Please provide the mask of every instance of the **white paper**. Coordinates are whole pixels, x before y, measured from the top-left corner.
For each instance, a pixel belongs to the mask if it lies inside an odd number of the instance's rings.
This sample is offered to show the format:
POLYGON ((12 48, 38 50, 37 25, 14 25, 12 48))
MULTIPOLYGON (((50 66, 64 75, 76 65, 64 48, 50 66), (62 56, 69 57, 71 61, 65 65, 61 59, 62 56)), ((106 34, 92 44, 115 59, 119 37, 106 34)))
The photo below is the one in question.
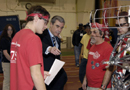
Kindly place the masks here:
POLYGON ((50 76, 47 76, 45 80, 45 82, 48 86, 54 78, 63 66, 63 65, 66 63, 57 59, 56 58, 49 72, 50 76))
POLYGON ((130 25, 130 9, 129 7, 128 14, 128 22, 130 25))

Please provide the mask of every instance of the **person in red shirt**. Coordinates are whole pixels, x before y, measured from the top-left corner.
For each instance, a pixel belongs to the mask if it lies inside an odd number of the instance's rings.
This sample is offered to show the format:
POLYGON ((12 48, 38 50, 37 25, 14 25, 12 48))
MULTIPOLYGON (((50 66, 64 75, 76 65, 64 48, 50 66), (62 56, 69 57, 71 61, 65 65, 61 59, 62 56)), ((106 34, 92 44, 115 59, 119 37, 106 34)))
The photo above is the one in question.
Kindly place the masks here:
POLYGON ((90 33, 91 39, 91 43, 93 43, 93 44, 90 49, 89 51, 88 58, 88 62, 86 66, 86 77, 85 75, 84 80, 82 86, 83 90, 111 90, 111 85, 110 80, 112 72, 113 71, 108 68, 105 67, 108 65, 103 64, 103 61, 109 61, 109 58, 111 53, 113 49, 113 48, 108 42, 104 41, 103 37, 104 35, 103 31, 104 31, 103 25, 101 24, 96 23, 92 23, 91 26, 91 35, 90 33), (107 74, 109 75, 105 77, 104 76, 104 75, 107 74), (104 82, 103 80, 105 78, 104 82), (87 83, 87 88, 86 86, 87 83))
POLYGON ((34 86, 37 90, 46 90, 44 82, 44 74, 42 50, 42 43, 40 39, 35 33, 42 34, 44 30, 45 29, 47 28, 47 24, 49 20, 50 15, 48 11, 46 9, 39 5, 35 5, 37 6, 33 6, 28 10, 28 14, 26 19, 27 23, 25 27, 26 28, 24 28, 15 34, 14 38, 12 39, 11 46, 11 58, 10 64, 11 62, 10 73, 10 90, 33 90, 34 86))

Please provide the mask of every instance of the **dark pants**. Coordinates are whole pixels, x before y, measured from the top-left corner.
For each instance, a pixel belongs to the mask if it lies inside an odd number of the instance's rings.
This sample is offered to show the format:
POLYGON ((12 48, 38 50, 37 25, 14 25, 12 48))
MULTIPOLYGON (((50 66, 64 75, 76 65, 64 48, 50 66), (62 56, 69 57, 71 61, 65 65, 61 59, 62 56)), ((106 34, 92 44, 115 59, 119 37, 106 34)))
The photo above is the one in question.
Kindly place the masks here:
POLYGON ((63 90, 64 88, 65 83, 66 85, 67 79, 67 75, 63 68, 62 68, 55 78, 54 79, 50 84, 49 87, 47 84, 46 86, 47 90, 63 90))
POLYGON ((79 78, 81 83, 83 83, 83 80, 86 73, 86 69, 87 59, 83 58, 82 60, 81 58, 81 63, 79 69, 79 78))
POLYGON ((79 57, 81 50, 82 44, 78 43, 80 44, 78 46, 74 46, 74 50, 75 58, 75 65, 78 65, 79 63, 79 57))

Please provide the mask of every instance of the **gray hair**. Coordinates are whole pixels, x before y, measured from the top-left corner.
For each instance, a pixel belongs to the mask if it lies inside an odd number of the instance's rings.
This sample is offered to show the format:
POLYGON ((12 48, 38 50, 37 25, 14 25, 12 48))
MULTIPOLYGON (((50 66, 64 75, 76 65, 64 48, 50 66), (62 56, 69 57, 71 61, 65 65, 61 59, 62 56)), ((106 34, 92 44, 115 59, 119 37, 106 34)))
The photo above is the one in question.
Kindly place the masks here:
POLYGON ((57 15, 53 17, 52 16, 51 23, 54 24, 57 19, 58 21, 65 24, 65 21, 63 17, 57 15))

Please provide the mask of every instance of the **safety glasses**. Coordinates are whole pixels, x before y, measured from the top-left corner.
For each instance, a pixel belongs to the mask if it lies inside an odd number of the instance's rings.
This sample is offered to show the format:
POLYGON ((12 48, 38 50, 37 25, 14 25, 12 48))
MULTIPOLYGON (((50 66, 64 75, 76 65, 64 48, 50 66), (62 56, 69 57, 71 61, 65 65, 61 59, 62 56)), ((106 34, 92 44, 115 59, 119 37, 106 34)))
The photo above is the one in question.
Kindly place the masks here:
POLYGON ((39 17, 44 20, 46 25, 48 24, 48 20, 42 17, 39 17))
POLYGON ((90 31, 90 34, 94 33, 95 34, 99 31, 93 30, 95 31, 90 31))
POLYGON ((128 23, 121 23, 119 24, 115 24, 116 27, 121 27, 126 26, 124 25, 128 23))

